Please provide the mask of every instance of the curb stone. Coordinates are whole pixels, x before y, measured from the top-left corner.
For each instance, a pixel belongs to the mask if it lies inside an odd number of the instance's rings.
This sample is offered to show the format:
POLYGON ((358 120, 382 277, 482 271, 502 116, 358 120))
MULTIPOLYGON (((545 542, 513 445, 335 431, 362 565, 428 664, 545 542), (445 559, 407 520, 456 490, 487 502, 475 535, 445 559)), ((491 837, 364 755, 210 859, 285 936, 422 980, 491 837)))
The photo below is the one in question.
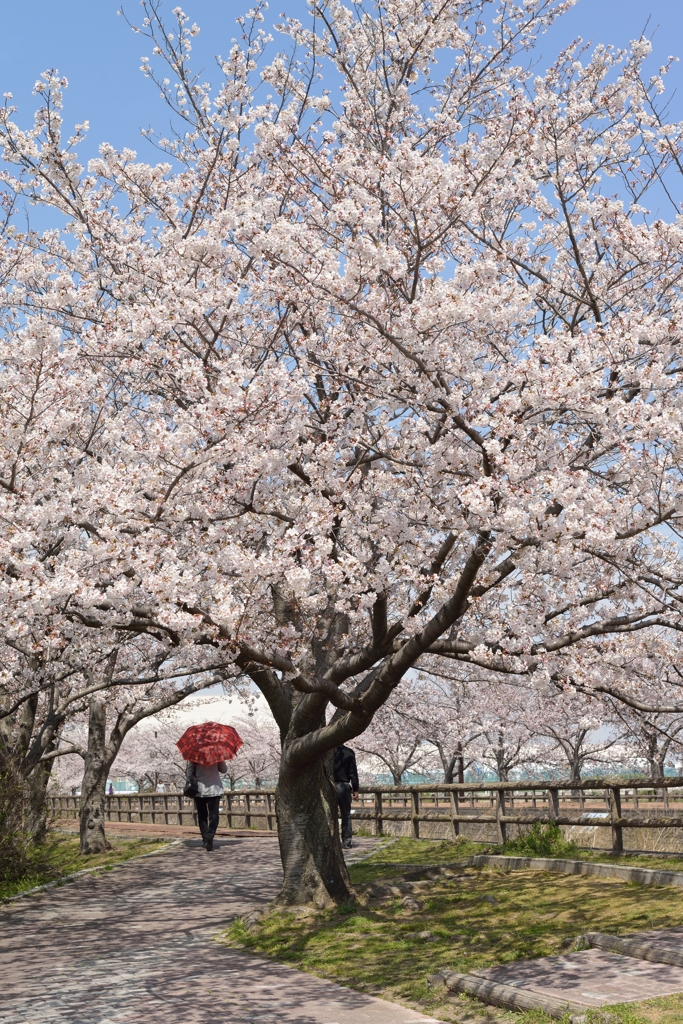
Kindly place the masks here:
POLYGON ((475 855, 467 860, 472 867, 498 867, 504 870, 542 870, 559 873, 614 878, 646 885, 666 885, 683 887, 683 872, 661 870, 577 860, 546 858, 532 858, 498 855, 475 855))
MULTIPOLYGON (((397 863, 389 865, 403 879, 421 875, 431 876, 435 879, 446 874, 450 871, 471 867, 477 868, 496 867, 504 871, 523 870, 536 870, 567 874, 614 878, 646 885, 666 885, 683 887, 683 871, 672 871, 581 860, 550 858, 539 858, 486 854, 478 854, 443 864, 429 864, 397 863)), ((357 863, 382 851, 383 847, 355 862, 357 863)))
POLYGON ((446 970, 428 977, 428 983, 434 986, 441 984, 449 992, 458 992, 473 995, 485 1002, 505 1009, 520 1010, 541 1010, 556 1018, 562 1018, 568 1013, 580 1014, 585 1016, 586 1008, 570 1001, 544 996, 518 989, 512 986, 489 981, 475 976, 446 970))
POLYGON ((584 948, 589 947, 620 953, 633 958, 683 967, 683 950, 662 946, 657 943, 638 941, 637 937, 622 938, 609 934, 594 932, 589 932, 579 938, 585 940, 584 948))

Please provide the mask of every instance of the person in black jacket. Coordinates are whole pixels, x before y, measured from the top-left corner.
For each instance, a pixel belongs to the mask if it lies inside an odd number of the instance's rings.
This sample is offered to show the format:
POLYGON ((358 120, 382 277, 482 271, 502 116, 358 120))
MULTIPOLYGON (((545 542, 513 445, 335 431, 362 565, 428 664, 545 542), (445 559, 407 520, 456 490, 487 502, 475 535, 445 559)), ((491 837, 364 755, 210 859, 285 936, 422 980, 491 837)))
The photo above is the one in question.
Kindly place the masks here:
POLYGON ((348 848, 352 846, 351 802, 358 797, 359 782, 355 754, 351 748, 343 745, 334 748, 334 779, 342 821, 342 846, 348 848))

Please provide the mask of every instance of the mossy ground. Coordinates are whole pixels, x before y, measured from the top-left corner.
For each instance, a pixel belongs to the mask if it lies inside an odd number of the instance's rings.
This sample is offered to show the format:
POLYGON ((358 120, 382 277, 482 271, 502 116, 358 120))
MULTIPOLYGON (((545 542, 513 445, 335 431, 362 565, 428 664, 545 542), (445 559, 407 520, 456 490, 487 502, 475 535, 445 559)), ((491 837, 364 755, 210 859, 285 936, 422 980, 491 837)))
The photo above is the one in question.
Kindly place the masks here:
MULTIPOLYGON (((447 1021, 514 1021, 518 1024, 537 1024, 551 1020, 541 1013, 514 1014, 487 1007, 468 997, 446 1000, 427 985, 428 976, 441 968, 462 972, 515 960, 557 954, 570 947, 575 936, 589 929, 617 934, 683 924, 683 888, 641 886, 617 880, 557 875, 532 871, 503 872, 493 869, 453 868, 454 876, 408 883, 400 881, 411 865, 450 864, 473 853, 470 845, 400 839, 350 870, 360 901, 334 910, 303 915, 280 912, 266 916, 260 924, 249 929, 238 921, 221 939, 354 988, 404 1004, 447 1021), (420 903, 412 909, 401 903, 407 893, 420 903), (432 933, 428 939, 417 937, 423 931, 432 933)), ((683 996, 675 996, 612 1010, 624 1024, 683 1024, 683 996)))
POLYGON ((37 847, 32 856, 29 871, 19 882, 0 883, 0 900, 15 895, 42 884, 58 880, 85 868, 100 867, 108 869, 119 863, 152 851, 167 844, 168 840, 146 838, 132 839, 110 838, 111 849, 101 854, 86 856, 80 855, 78 837, 51 833, 44 845, 37 847))

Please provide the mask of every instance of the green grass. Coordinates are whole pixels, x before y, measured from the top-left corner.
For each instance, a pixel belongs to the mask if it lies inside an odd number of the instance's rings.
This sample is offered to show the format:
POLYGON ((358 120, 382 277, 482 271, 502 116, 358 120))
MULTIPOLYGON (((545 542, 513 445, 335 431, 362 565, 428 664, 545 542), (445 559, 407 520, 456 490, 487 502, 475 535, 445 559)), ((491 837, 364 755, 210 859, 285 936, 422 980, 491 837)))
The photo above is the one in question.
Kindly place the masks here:
MULTIPOLYGON (((387 998, 447 1020, 508 1020, 523 1024, 550 1020, 542 1014, 507 1014, 467 998, 446 1000, 427 986, 427 976, 442 968, 462 972, 520 959, 558 954, 570 947, 575 936, 589 929, 620 934, 652 928, 672 927, 683 923, 683 888, 641 886, 617 880, 524 871, 504 873, 495 869, 455 869, 455 876, 417 882, 415 889, 391 892, 390 885, 413 865, 450 864, 471 854, 474 844, 440 843, 402 839, 350 869, 360 902, 307 916, 281 912, 269 915, 251 930, 238 921, 221 939, 348 986, 387 998), (414 911, 402 905, 403 895, 412 895, 421 905, 414 911), (432 932, 426 941, 415 933, 432 932)), ((617 1014, 625 1024, 683 1022, 683 996, 622 1007, 617 1014)))
MULTIPOLYGON (((388 846, 363 864, 367 869, 369 877, 375 875, 383 864, 445 865, 479 854, 521 856, 546 856, 550 855, 519 851, 512 842, 503 847, 492 844, 478 843, 463 839, 458 841, 417 840, 401 838, 388 846)), ((599 863, 606 863, 683 872, 683 855, 665 854, 658 855, 646 854, 624 854, 614 855, 608 850, 576 848, 572 847, 570 853, 565 849, 549 856, 599 863)))
POLYGON ((579 851, 578 845, 574 842, 566 839, 560 827, 554 821, 543 825, 539 822, 535 822, 531 826, 521 830, 519 836, 514 840, 506 843, 502 849, 505 854, 511 853, 534 857, 557 857, 570 858, 575 857, 579 851))
POLYGON ((0 883, 0 900, 15 895, 47 882, 55 881, 85 868, 98 867, 109 869, 115 865, 159 848, 169 841, 148 838, 134 839, 110 839, 111 849, 102 854, 83 856, 79 854, 79 839, 73 836, 57 836, 52 833, 44 846, 38 847, 33 855, 31 867, 25 877, 18 882, 0 883))

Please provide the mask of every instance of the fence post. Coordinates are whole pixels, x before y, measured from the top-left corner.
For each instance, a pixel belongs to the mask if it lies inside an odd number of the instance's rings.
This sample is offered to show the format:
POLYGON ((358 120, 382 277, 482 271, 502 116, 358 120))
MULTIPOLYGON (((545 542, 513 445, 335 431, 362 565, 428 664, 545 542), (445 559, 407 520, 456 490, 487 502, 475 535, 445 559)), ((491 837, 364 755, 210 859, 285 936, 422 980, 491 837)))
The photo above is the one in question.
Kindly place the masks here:
POLYGON ((554 787, 549 787, 548 791, 549 811, 550 816, 556 820, 559 816, 559 796, 558 789, 554 787))
POLYGON ((374 833, 377 837, 383 835, 383 823, 382 812, 383 808, 382 801, 382 792, 374 792, 374 833))
POLYGON ((497 790, 497 818, 498 840, 501 845, 506 842, 506 823, 501 820, 505 813, 505 792, 502 788, 497 790))
POLYGON ((460 825, 459 821, 455 820, 455 816, 459 814, 459 798, 458 791, 450 791, 450 803, 451 821, 453 837, 456 838, 460 835, 460 825))
POLYGON ((624 848, 623 845, 623 831, 622 826, 614 824, 615 821, 621 818, 621 795, 619 787, 610 787, 610 815, 612 822, 612 849, 613 853, 622 853, 624 848))
POLYGON ((419 790, 411 789, 412 815, 412 837, 416 839, 420 837, 420 824, 419 820, 420 808, 420 795, 419 790))

